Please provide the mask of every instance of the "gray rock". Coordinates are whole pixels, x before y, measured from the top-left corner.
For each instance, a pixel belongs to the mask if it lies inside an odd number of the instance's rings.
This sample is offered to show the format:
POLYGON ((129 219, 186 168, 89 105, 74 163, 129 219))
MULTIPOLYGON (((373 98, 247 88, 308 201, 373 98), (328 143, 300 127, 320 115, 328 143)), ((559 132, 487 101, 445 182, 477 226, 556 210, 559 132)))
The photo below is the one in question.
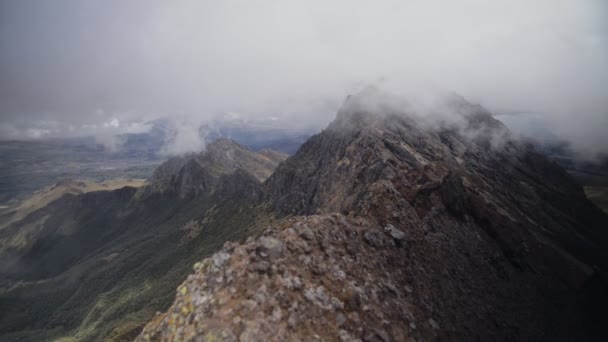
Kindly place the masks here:
POLYGON ((252 322, 252 323, 247 324, 246 327, 239 337, 239 341, 244 342, 254 342, 259 340, 261 334, 260 330, 259 323, 252 322))
POLYGON ((326 292, 324 286, 320 285, 316 288, 307 288, 304 292, 304 297, 311 302, 319 306, 324 309, 330 310, 334 308, 330 305, 330 299, 326 292))
POLYGON ((359 243, 357 240, 351 239, 353 240, 348 240, 345 245, 346 249, 349 254, 354 256, 355 255, 358 253, 360 246, 359 247, 359 243))
POLYGON ((387 332, 381 329, 373 329, 375 330, 369 332, 363 337, 363 341, 368 342, 390 342, 390 338, 387 332))
POLYGON ((315 239, 315 237, 314 233, 311 229, 307 228, 305 228, 300 232, 300 236, 305 239, 311 241, 315 239))
POLYGON ((451 214, 457 217, 461 217, 465 214, 466 210, 465 199, 465 192, 461 177, 452 172, 450 172, 448 176, 444 178, 442 184, 440 193, 442 201, 448 210, 451 214))
POLYGON ((438 323, 432 318, 431 317, 428 321, 430 326, 434 329, 437 330, 440 328, 438 323))
POLYGON ((396 228, 391 224, 388 224, 384 229, 388 234, 396 240, 401 241, 405 240, 406 236, 407 235, 400 230, 396 228))
POLYGON ((382 247, 386 245, 386 242, 385 237, 380 231, 371 229, 365 232, 363 237, 368 244, 374 247, 382 247))
POLYGON ((301 289, 303 285, 301 280, 300 277, 296 276, 291 276, 287 275, 287 276, 284 275, 283 281, 286 287, 291 290, 297 290, 301 289))
POLYGON ((229 254, 225 252, 218 252, 213 255, 212 259, 214 266, 219 268, 220 267, 230 258, 230 254, 229 254))
POLYGON ((323 275, 327 272, 328 266, 323 261, 318 258, 314 258, 313 264, 311 266, 311 272, 315 275, 319 275, 317 276, 323 275))
POLYGON ((260 262, 255 262, 250 264, 248 267, 249 270, 253 272, 263 273, 267 273, 270 269, 270 263, 266 261, 258 261, 260 262))
POLYGON ((262 252, 266 254, 269 258, 273 259, 281 256, 284 248, 283 243, 279 240, 273 237, 263 237, 259 239, 262 252))
POLYGON ((343 329, 339 331, 340 340, 344 342, 349 342, 353 341, 353 339, 349 333, 345 330, 344 331, 343 329))
POLYGON ((295 312, 291 312, 288 319, 288 325, 290 328, 294 328, 298 323, 299 319, 298 314, 295 312))
POLYGON ((336 317, 336 322, 337 326, 341 327, 341 326, 345 324, 346 320, 347 320, 345 315, 342 313, 338 313, 336 317))

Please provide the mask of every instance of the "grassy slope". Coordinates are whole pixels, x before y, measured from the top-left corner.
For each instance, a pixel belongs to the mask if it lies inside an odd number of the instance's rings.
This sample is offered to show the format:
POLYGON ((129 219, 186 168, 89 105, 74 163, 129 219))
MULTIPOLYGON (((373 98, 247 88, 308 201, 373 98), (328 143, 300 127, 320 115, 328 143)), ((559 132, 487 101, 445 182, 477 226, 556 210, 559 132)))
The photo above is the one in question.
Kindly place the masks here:
POLYGON ((252 234, 250 230, 253 224, 269 220, 268 211, 246 198, 217 202, 208 196, 185 202, 160 196, 150 197, 135 205, 131 205, 132 211, 124 213, 125 204, 121 198, 100 197, 100 193, 85 194, 84 209, 67 212, 58 212, 56 226, 62 226, 67 221, 72 221, 85 228, 61 239, 44 241, 31 258, 32 262, 42 260, 42 264, 34 264, 30 269, 45 272, 52 270, 47 263, 53 260, 70 261, 62 264, 66 269, 42 281, 38 280, 36 274, 24 275, 31 280, 9 289, 0 290, 0 338, 4 341, 36 341, 60 338, 87 341, 109 338, 116 341, 132 339, 156 311, 164 311, 173 300, 175 288, 191 270, 191 265, 220 248, 226 240, 241 240, 252 234), (194 219, 201 222, 213 206, 213 217, 206 219, 197 235, 184 239, 187 231, 178 229, 194 219), (72 248, 77 243, 83 248, 72 248), (118 211, 120 215, 107 215, 118 211))
POLYGON ((66 181, 46 187, 36 192, 13 208, 7 207, 1 208, 5 210, 0 213, 7 217, 0 221, 0 229, 5 227, 14 222, 21 220, 30 214, 46 206, 52 202, 67 194, 80 194, 97 191, 110 191, 126 187, 132 187, 136 188, 146 185, 145 179, 113 179, 101 182, 81 181, 66 181))

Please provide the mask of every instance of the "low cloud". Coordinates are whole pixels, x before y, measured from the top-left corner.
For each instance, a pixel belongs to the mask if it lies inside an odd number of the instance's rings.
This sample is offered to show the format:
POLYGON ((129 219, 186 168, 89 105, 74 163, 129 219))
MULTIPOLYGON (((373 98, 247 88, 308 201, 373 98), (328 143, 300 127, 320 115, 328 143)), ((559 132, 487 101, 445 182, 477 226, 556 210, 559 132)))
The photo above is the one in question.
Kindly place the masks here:
MULTIPOLYGON (((289 129, 320 129, 330 121, 347 94, 354 93, 368 85, 388 83, 406 93, 411 89, 432 89, 438 92, 454 92, 483 105, 509 122, 509 117, 531 117, 542 126, 526 134, 546 134, 571 142, 573 148, 590 157, 608 151, 608 97, 604 94, 608 78, 608 4, 599 0, 482 1, 478 0, 442 1, 434 0, 394 1, 252 1, 240 0, 212 1, 87 1, 61 0, 50 2, 11 0, 0 2, 0 138, 37 138, 98 131, 101 141, 108 131, 122 132, 124 125, 141 124, 160 117, 201 125, 234 112, 242 119, 282 123, 289 129)), ((202 146, 191 124, 177 124, 179 132, 166 148, 167 154, 202 146)))
POLYGON ((166 128, 166 136, 162 147, 160 153, 167 156, 178 155, 195 152, 199 152, 205 148, 205 137, 208 131, 201 129, 200 123, 193 122, 188 120, 183 119, 170 121, 169 124, 166 128))

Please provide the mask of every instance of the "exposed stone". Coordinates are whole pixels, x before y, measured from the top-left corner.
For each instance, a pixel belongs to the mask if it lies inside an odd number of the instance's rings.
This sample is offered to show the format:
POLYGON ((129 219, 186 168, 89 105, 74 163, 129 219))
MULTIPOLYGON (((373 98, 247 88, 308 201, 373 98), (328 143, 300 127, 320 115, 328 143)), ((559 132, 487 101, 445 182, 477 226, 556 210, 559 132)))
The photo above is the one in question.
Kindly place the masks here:
POLYGON ((394 225, 390 224, 386 226, 385 225, 384 229, 388 234, 396 240, 401 241, 405 240, 406 236, 406 234, 401 231, 393 226, 394 225))
POLYGON ((365 232, 363 236, 366 242, 370 245, 374 247, 384 247, 387 243, 382 233, 376 230, 369 230, 365 232))
POLYGON ((369 332, 363 337, 363 341, 366 342, 390 342, 390 338, 387 332, 381 329, 373 329, 375 330, 369 332))
POLYGON ((341 327, 341 326, 345 324, 347 320, 346 316, 342 313, 338 313, 336 316, 336 322, 337 326, 341 327))
POLYGON ((311 241, 315 239, 315 236, 311 229, 307 228, 305 228, 301 230, 300 235, 301 236, 305 239, 311 241))
POLYGON ((261 273, 265 273, 269 271, 270 269, 270 263, 266 261, 258 261, 260 262, 255 262, 250 264, 248 268, 249 268, 250 271, 253 271, 261 273))
POLYGON ((212 260, 215 267, 220 267, 230 258, 230 254, 229 254, 225 252, 218 252, 213 255, 212 260))
POLYGON ((263 252, 265 253, 272 259, 276 258, 280 256, 283 250, 283 243, 277 239, 272 237, 265 237, 260 238, 260 242, 263 252))
POLYGON ((288 319, 288 323, 289 327, 293 328, 297 325, 299 320, 298 315, 296 312, 291 312, 288 319))

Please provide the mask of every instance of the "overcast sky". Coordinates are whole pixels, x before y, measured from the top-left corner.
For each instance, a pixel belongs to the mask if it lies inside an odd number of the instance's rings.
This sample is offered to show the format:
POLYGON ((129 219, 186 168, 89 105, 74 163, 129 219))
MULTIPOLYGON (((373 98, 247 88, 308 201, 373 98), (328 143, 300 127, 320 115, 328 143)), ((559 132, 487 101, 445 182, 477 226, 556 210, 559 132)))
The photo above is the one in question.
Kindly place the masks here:
POLYGON ((99 131, 138 131, 144 121, 160 117, 176 117, 183 122, 200 123, 217 116, 278 120, 294 127, 321 127, 331 120, 344 97, 366 85, 385 82, 397 89, 425 88, 456 92, 500 114, 526 115, 559 136, 572 142, 577 149, 591 153, 608 150, 608 1, 565 0, 451 1, 326 0, 322 1, 186 0, 181 1, 77 0, 0 0, 0 138, 25 138, 87 134, 99 131))

